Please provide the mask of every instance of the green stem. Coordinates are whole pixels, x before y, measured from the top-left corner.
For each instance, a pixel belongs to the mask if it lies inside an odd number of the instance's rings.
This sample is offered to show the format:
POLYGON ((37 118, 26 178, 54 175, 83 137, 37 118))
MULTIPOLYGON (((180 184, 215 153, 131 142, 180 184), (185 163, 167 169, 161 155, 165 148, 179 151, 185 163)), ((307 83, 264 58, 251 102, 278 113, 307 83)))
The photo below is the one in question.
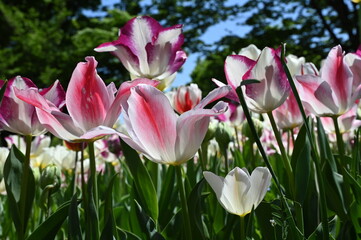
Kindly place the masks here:
POLYGON ((245 218, 244 216, 240 216, 240 234, 241 232, 240 236, 240 240, 245 240, 246 238, 245 223, 245 218))
POLYGON ((290 86, 297 102, 300 111, 304 121, 304 123, 309 141, 310 141, 314 160, 316 168, 316 172, 317 180, 319 184, 319 195, 321 203, 320 202, 321 208, 321 213, 323 232, 323 240, 329 239, 329 228, 327 216, 327 206, 325 190, 323 179, 321 171, 321 163, 320 158, 315 145, 310 128, 309 128, 307 119, 300 97, 296 88, 296 86, 287 66, 284 55, 285 51, 285 45, 282 45, 281 58, 282 65, 290 84, 290 86))
POLYGON ((21 184, 20 207, 20 214, 22 230, 18 232, 19 239, 23 239, 26 231, 27 224, 27 220, 25 215, 26 207, 26 202, 29 201, 27 194, 28 182, 30 163, 30 158, 31 148, 32 136, 28 134, 25 138, 26 146, 25 159, 23 163, 22 170, 23 172, 21 184))
MULTIPOLYGON (((251 131, 258 148, 263 159, 272 176, 273 180, 280 195, 282 204, 284 207, 286 211, 287 217, 291 218, 290 219, 291 226, 293 229, 297 229, 296 225, 289 206, 288 203, 285 198, 285 195, 277 177, 274 172, 273 168, 269 161, 266 153, 263 147, 255 127, 246 103, 244 97, 241 87, 238 87, 237 92, 241 104, 243 109, 251 131)), ((295 234, 297 235, 297 239, 298 239, 302 238, 298 235, 302 234, 298 231, 298 234, 296 231, 295 234)))
POLYGON ((224 149, 224 151, 222 151, 224 156, 225 164, 225 171, 227 175, 229 172, 229 163, 227 155, 227 149, 224 149))
POLYGON ((183 182, 181 165, 177 166, 175 166, 177 178, 177 182, 179 190, 181 200, 182 208, 183 224, 185 228, 185 232, 186 238, 187 240, 191 240, 192 239, 192 235, 190 221, 188 206, 187 201, 184 184, 183 182))
POLYGON ((282 142, 281 136, 274 119, 272 112, 268 112, 267 114, 269 118, 271 125, 277 141, 279 148, 280 149, 284 167, 285 167, 288 177, 290 185, 291 193, 291 194, 294 198, 295 190, 295 183, 292 168, 288 157, 285 150, 284 146, 282 142))
POLYGON ((343 141, 338 122, 338 117, 332 117, 334 125, 337 141, 338 151, 340 158, 340 164, 343 168, 344 164, 345 150, 343 141))
POLYGON ((88 143, 89 156, 90 164, 90 178, 89 180, 92 186, 93 190, 94 201, 96 209, 97 214, 98 212, 99 205, 98 200, 98 192, 97 179, 96 168, 96 164, 94 148, 94 142, 92 141, 88 143))

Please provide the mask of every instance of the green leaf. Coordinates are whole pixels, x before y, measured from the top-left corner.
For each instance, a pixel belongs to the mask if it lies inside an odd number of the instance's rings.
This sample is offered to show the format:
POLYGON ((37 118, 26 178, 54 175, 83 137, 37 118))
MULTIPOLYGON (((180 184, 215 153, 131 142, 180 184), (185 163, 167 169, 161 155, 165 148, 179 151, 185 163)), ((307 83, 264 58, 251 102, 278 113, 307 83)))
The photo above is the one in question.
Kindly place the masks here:
POLYGON ((69 239, 80 240, 82 239, 82 235, 80 227, 79 215, 78 214, 78 205, 77 194, 73 194, 75 195, 72 197, 69 209, 68 216, 69 216, 68 221, 68 230, 69 228, 68 235, 69 239))
POLYGON ((311 148, 310 143, 307 136, 306 128, 303 124, 300 131, 294 144, 294 148, 291 160, 292 166, 294 170, 295 180, 295 195, 296 193, 295 200, 302 204, 305 200, 307 194, 308 186, 309 181, 311 172, 311 148))
POLYGON ((33 173, 30 167, 28 165, 26 168, 28 172, 28 180, 26 192, 22 195, 26 197, 24 216, 21 216, 20 207, 21 199, 21 187, 23 175, 23 162, 25 161, 25 157, 21 151, 17 149, 15 145, 13 145, 4 166, 4 175, 5 185, 7 193, 9 200, 10 210, 14 224, 17 230, 25 233, 26 226, 30 215, 35 194, 35 181, 33 173), (21 219, 25 219, 24 220, 23 224, 21 219))
POLYGON ((358 238, 356 239, 360 239, 361 237, 361 204, 356 202, 353 202, 351 205, 350 209, 351 213, 351 218, 356 234, 358 238))
POLYGON ((259 83, 262 81, 255 79, 245 79, 247 80, 242 80, 240 86, 244 86, 250 84, 259 83))
POLYGON ((202 219, 202 206, 201 208, 202 200, 208 195, 202 195, 202 190, 205 182, 203 177, 203 179, 196 184, 192 190, 188 198, 188 205, 189 211, 192 230, 192 234, 194 239, 209 239, 209 235, 207 229, 204 229, 204 225, 202 219))
POLYGON ((121 139, 121 144, 125 158, 125 160, 133 177, 135 185, 139 198, 141 205, 145 211, 153 220, 158 221, 158 201, 156 191, 150 176, 147 170, 139 157, 138 153, 130 147, 121 139))
POLYGON ((114 181, 117 179, 118 174, 117 174, 112 177, 112 178, 108 186, 106 193, 104 205, 104 222, 105 222, 103 230, 101 234, 101 238, 99 239, 113 239, 114 236, 117 240, 118 238, 116 228, 116 224, 114 220, 113 211, 113 206, 112 197, 114 181))
POLYGON ((68 201, 60 206, 57 210, 35 229, 35 231, 26 239, 29 240, 45 240, 54 239, 56 235, 61 227, 63 223, 68 216, 69 210, 70 204, 71 206, 71 201, 68 201))

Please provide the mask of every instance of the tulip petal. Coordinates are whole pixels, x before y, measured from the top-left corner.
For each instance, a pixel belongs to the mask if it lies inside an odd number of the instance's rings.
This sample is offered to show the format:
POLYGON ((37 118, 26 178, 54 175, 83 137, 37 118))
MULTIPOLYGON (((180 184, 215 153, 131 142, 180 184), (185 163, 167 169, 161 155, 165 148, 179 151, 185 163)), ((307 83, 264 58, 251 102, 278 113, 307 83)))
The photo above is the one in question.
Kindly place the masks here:
POLYGON ((249 178, 246 172, 241 169, 237 167, 230 171, 227 175, 224 180, 224 185, 222 195, 220 201, 225 205, 229 205, 233 207, 228 211, 237 215, 243 216, 250 212, 252 208, 250 209, 245 207, 244 203, 247 199, 247 194, 251 187, 251 183, 249 178))
POLYGON ((168 162, 174 162, 176 159, 174 153, 174 147, 176 139, 176 123, 177 117, 166 96, 160 90, 148 85, 139 85, 131 89, 131 94, 128 100, 128 104, 132 106, 132 107, 128 109, 128 115, 131 125, 127 128, 132 128, 133 132, 141 142, 149 155, 157 161, 168 162))
POLYGON ((66 101, 69 114, 78 125, 85 131, 86 131, 100 125, 104 122, 106 115, 111 104, 112 99, 109 98, 109 93, 103 81, 97 74, 95 70, 97 63, 94 57, 86 57, 86 63, 82 62, 78 64, 73 73, 66 94, 66 101))
POLYGON ((243 79, 256 79, 260 81, 260 83, 250 84, 246 86, 246 100, 251 102, 250 108, 254 111, 261 113, 265 113, 273 110, 282 104, 287 98, 289 94, 290 90, 290 86, 282 66, 281 61, 278 55, 280 51, 265 47, 262 51, 260 56, 257 62, 252 69, 243 76, 243 79))
POLYGON ((340 110, 340 112, 344 112, 349 106, 349 102, 352 91, 353 76, 351 71, 349 67, 348 67, 343 59, 344 58, 341 46, 339 45, 333 48, 332 48, 327 57, 325 61, 321 70, 321 75, 323 80, 327 81, 332 88, 333 93, 335 94, 335 98, 338 102, 336 103, 340 110))
POLYGON ((250 180, 252 184, 250 191, 248 192, 248 196, 247 207, 252 209, 252 207, 256 208, 260 203, 263 199, 271 183, 271 175, 267 167, 256 167, 258 168, 254 169, 250 177, 250 180))
POLYGON ((226 58, 225 62, 224 69, 228 84, 229 85, 234 89, 238 89, 236 88, 240 86, 241 80, 242 82, 244 76, 249 70, 251 68, 256 64, 256 61, 250 59, 244 56, 236 55, 231 55, 226 58))
POLYGON ((65 92, 59 81, 60 80, 56 80, 51 86, 47 88, 40 91, 40 94, 44 96, 45 98, 51 102, 57 107, 60 109, 65 105, 65 92))
POLYGON ((229 86, 221 86, 223 87, 219 87, 211 91, 205 98, 200 101, 200 103, 195 106, 194 109, 201 109, 208 105, 209 104, 221 98, 226 96, 231 92, 232 88, 229 86))
POLYGON ((81 130, 74 126, 72 119, 67 115, 59 111, 56 107, 37 91, 37 89, 32 88, 27 90, 15 90, 16 96, 20 99, 36 107, 36 112, 40 122, 44 125, 47 130, 57 137, 66 140, 70 141, 77 138, 77 135, 80 135, 81 130))
POLYGON ((207 132, 209 123, 209 117, 218 115, 224 113, 227 109, 228 104, 224 102, 219 102, 211 109, 194 109, 186 112, 181 115, 178 119, 177 123, 177 127, 176 151, 177 161, 176 165, 182 164, 194 156, 199 148, 207 132))

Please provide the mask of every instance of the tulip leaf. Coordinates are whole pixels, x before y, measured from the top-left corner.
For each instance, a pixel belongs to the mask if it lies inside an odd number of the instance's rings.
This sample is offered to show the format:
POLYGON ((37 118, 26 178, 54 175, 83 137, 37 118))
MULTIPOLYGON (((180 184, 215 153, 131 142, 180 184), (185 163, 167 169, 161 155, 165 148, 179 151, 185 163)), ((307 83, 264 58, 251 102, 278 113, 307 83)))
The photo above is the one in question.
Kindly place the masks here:
POLYGON ((352 203, 350 209, 352 213, 351 215, 351 219, 356 232, 357 238, 358 239, 360 239, 361 237, 361 204, 356 202, 354 202, 352 203))
POLYGON ((188 198, 188 204, 192 229, 192 234, 195 239, 209 239, 208 232, 206 228, 204 226, 202 219, 202 213, 201 204, 203 200, 208 194, 206 195, 202 195, 202 191, 205 182, 203 177, 203 179, 196 184, 192 190, 188 198))
POLYGON ((59 208, 42 223, 38 226, 35 230, 27 239, 28 240, 43 240, 54 239, 56 235, 61 227, 63 223, 68 216, 69 210, 70 204, 71 206, 71 201, 68 201, 60 206, 59 208))
POLYGON ((112 178, 108 186, 106 193, 104 205, 104 226, 103 230, 101 234, 101 238, 99 239, 112 239, 114 236, 117 240, 118 238, 116 229, 116 225, 114 220, 113 211, 113 204, 112 199, 113 187, 115 179, 117 179, 118 174, 117 174, 112 177, 112 178))
POLYGON ((293 166, 295 178, 295 193, 296 201, 302 204, 305 200, 307 194, 308 186, 309 181, 311 172, 311 148, 310 143, 308 139, 306 131, 306 128, 303 124, 294 144, 294 148, 291 161, 293 166))
POLYGON ((176 202, 178 199, 178 193, 175 189, 175 168, 173 167, 162 166, 165 173, 164 181, 163 182, 159 199, 159 208, 162 213, 159 217, 159 223, 161 226, 165 226, 171 219, 173 216, 173 210, 176 206, 176 202))
POLYGON ((323 174, 325 181, 326 194, 328 202, 329 207, 335 211, 341 218, 345 219, 347 212, 342 189, 343 181, 343 177, 337 171, 337 167, 336 162, 331 151, 329 143, 323 127, 320 120, 317 121, 318 137, 318 141, 321 160, 324 163, 323 174))
POLYGON ((262 81, 255 79, 245 79, 247 80, 242 80, 240 86, 243 86, 256 83, 260 83, 262 81))
POLYGON ((148 172, 141 160, 137 152, 130 147, 121 139, 121 144, 125 158, 125 160, 133 177, 135 185, 140 201, 141 205, 145 211, 153 220, 158 221, 158 203, 157 194, 154 185, 148 172))
POLYGON ((80 240, 82 239, 81 229, 80 228, 80 222, 78 212, 78 205, 77 194, 74 194, 74 195, 71 200, 71 204, 70 202, 68 217, 69 215, 68 222, 68 235, 69 239, 80 240))
POLYGON ((30 215, 35 194, 35 181, 33 173, 30 166, 26 166, 26 171, 28 171, 27 185, 28 187, 24 190, 27 192, 21 193, 22 180, 24 173, 24 168, 23 164, 25 160, 25 157, 21 151, 13 144, 4 166, 4 175, 5 185, 7 193, 9 200, 10 210, 14 224, 17 230, 25 233, 27 222, 30 215), (25 203, 23 215, 22 217, 21 213, 21 207, 22 197, 25 197, 25 203))

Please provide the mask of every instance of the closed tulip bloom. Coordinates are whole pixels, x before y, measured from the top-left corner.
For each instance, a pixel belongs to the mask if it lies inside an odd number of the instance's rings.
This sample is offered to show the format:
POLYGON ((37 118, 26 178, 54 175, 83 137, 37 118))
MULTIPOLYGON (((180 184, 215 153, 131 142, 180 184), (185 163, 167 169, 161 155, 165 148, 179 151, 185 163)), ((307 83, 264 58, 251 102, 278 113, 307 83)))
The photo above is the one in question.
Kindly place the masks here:
POLYGON ((320 75, 308 74, 300 76, 296 76, 297 81, 296 82, 299 94, 305 108, 317 116, 340 116, 349 110, 355 103, 355 101, 361 97, 361 85, 357 86, 355 90, 354 83, 355 77, 344 59, 344 54, 340 45, 339 45, 331 49, 320 71, 320 75))
MULTIPOLYGON (((39 91, 39 90, 36 86, 30 79, 18 76, 9 80, 0 108, 0 129, 22 135, 30 135, 35 136, 40 135, 46 131, 45 127, 40 122, 36 113, 34 106, 23 101, 15 95, 16 90, 26 90, 31 89, 39 94, 44 99, 58 108, 61 108, 65 102, 65 93, 58 80, 50 87, 39 91)), ((0 88, 4 83, 4 81, 0 80, 0 88)))
POLYGON ((97 47, 94 51, 103 52, 110 52, 118 58, 129 72, 132 78, 147 78, 161 81, 162 88, 165 88, 174 78, 176 73, 183 64, 187 58, 185 52, 181 50, 181 46, 184 42, 184 38, 182 32, 182 25, 176 25, 168 28, 164 28, 153 18, 147 16, 135 17, 129 21, 120 29, 118 40, 112 42, 104 43, 97 47))
POLYGON ((249 108, 253 111, 259 113, 268 113, 280 106, 287 98, 290 92, 290 86, 282 66, 280 56, 280 49, 275 50, 271 48, 266 47, 262 51, 257 61, 255 61, 244 56, 236 55, 228 56, 225 62, 225 72, 228 84, 234 89, 233 93, 235 93, 235 89, 241 84, 241 81, 248 79, 256 79, 260 81, 259 83, 250 84, 242 87, 249 108))
POLYGON ((296 100, 294 95, 295 94, 291 93, 285 102, 279 107, 274 111, 274 116, 277 124, 279 128, 283 130, 287 130, 292 129, 299 126, 303 124, 303 118, 296 100))
POLYGON ((37 114, 41 123, 54 135, 66 141, 79 141, 92 140, 111 133, 111 128, 117 120, 121 111, 121 101, 129 95, 130 88, 140 83, 144 83, 156 85, 157 83, 148 79, 139 79, 135 81, 123 83, 118 91, 118 93, 113 83, 107 86, 96 72, 97 61, 92 57, 87 57, 85 62, 79 63, 75 69, 70 80, 66 94, 66 104, 69 115, 61 112, 59 108, 31 89, 27 91, 17 91, 17 96, 23 100, 35 106, 37 114), (98 128, 101 126, 109 127, 106 129, 98 128))
POLYGON ((220 204, 230 213, 243 217, 249 213, 258 206, 263 199, 271 182, 271 175, 268 169, 264 167, 257 167, 250 176, 247 170, 236 167, 231 171, 229 172, 225 178, 216 175, 211 172, 205 171, 203 174, 206 180, 210 185, 214 191, 220 204))
POLYGON ((173 96, 173 106, 176 111, 180 114, 181 114, 189 110, 190 110, 199 103, 202 97, 202 93, 197 84, 191 84, 188 86, 182 86, 178 88, 175 92, 173 96))
POLYGON ((197 105, 192 109, 180 115, 176 114, 165 94, 154 87, 141 84, 132 88, 127 103, 123 107, 123 115, 128 135, 121 136, 126 143, 135 149, 145 154, 147 158, 157 163, 162 163, 172 165, 179 165, 187 161, 193 157, 199 148, 207 132, 210 119, 211 116, 215 116, 224 112, 227 108, 227 104, 223 102, 219 102, 211 109, 203 109, 207 104, 227 95, 231 89, 227 86, 223 87, 214 90, 197 105))

